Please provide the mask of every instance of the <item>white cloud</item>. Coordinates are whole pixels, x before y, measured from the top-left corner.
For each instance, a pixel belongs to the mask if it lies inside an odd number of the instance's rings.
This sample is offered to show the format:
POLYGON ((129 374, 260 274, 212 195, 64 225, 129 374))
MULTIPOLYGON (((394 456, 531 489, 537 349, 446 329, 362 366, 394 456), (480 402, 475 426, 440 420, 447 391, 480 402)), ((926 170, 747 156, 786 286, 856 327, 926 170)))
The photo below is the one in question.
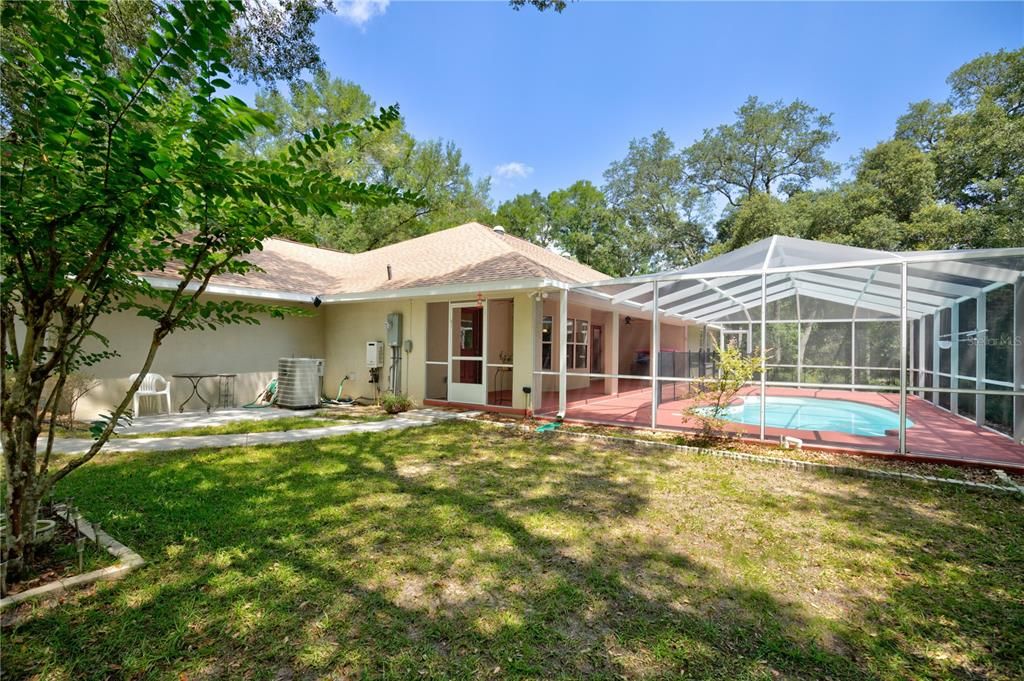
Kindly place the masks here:
POLYGON ((339 17, 360 28, 364 28, 367 23, 375 16, 383 15, 391 0, 337 0, 335 4, 335 12, 339 17))
POLYGON ((533 173, 534 169, 530 166, 524 163, 516 161, 506 163, 496 166, 493 171, 495 176, 502 179, 511 179, 524 178, 533 173))

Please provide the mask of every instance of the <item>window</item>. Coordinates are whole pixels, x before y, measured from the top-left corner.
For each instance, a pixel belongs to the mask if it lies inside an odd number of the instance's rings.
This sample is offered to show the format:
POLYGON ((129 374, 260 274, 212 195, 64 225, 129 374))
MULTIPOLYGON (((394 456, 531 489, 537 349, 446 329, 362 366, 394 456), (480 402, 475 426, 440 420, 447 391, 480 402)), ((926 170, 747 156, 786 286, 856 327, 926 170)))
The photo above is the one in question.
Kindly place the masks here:
POLYGON ((578 369, 587 370, 589 366, 589 320, 567 319, 566 340, 567 365, 568 369, 578 369))
POLYGON ((542 320, 541 355, 541 370, 551 370, 552 362, 553 332, 553 316, 544 316, 542 320))

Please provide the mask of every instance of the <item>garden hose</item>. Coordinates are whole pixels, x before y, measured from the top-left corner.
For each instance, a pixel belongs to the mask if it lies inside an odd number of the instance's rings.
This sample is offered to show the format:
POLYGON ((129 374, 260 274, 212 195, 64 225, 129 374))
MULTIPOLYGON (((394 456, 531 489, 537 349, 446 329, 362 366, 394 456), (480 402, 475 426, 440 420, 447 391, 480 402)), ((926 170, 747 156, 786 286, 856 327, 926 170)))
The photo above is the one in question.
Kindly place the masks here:
POLYGON ((273 378, 253 402, 243 405, 243 408, 257 409, 262 408, 267 408, 275 404, 278 396, 277 385, 277 378, 273 378))

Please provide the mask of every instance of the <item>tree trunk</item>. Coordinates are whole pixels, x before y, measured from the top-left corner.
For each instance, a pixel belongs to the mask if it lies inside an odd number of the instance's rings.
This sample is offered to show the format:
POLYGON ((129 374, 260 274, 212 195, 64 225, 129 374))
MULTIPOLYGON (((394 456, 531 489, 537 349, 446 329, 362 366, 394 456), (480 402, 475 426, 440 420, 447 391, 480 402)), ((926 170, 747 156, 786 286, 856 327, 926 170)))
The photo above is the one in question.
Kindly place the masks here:
POLYGON ((33 559, 34 547, 33 540, 40 499, 45 491, 38 477, 36 449, 40 431, 37 421, 34 417, 41 398, 42 384, 30 384, 24 388, 16 390, 7 406, 16 414, 11 432, 4 433, 3 442, 4 455, 8 460, 8 475, 5 499, 5 515, 4 560, 8 561, 9 572, 14 575, 22 571, 33 559), (31 418, 25 418, 25 414, 32 414, 31 418))

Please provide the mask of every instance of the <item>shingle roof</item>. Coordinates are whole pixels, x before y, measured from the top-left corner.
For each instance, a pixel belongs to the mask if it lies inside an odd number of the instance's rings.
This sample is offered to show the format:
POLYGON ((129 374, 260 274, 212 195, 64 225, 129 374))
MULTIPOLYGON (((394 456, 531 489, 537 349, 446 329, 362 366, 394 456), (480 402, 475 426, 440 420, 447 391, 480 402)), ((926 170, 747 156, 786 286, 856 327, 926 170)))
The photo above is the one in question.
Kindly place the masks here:
POLYGON ((398 289, 459 283, 467 283, 529 278, 545 278, 572 283, 606 279, 607 275, 507 233, 501 233, 479 223, 473 222, 356 255, 330 294, 398 289), (388 264, 393 278, 388 279, 388 264))
POLYGON ((265 240, 262 251, 252 252, 246 259, 265 271, 215 277, 211 283, 251 289, 317 294, 359 293, 461 283, 481 283, 515 279, 545 278, 568 283, 580 283, 609 278, 605 274, 517 237, 496 231, 479 223, 473 222, 367 252, 350 254, 276 238, 265 240), (392 273, 388 279, 388 265, 392 273))

